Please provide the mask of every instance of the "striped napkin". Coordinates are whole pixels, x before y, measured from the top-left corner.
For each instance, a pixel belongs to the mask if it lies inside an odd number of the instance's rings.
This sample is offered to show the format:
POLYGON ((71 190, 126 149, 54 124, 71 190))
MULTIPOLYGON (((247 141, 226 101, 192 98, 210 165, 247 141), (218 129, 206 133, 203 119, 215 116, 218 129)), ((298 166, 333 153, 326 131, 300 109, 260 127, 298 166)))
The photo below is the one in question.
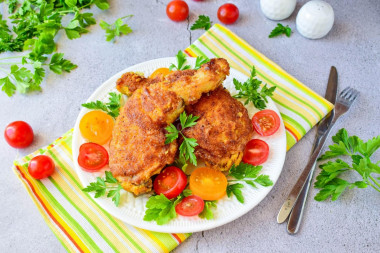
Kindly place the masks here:
MULTIPOLYGON (((15 173, 22 182, 48 225, 68 252, 169 252, 191 235, 189 234, 173 234, 152 232, 131 226, 113 217, 100 207, 89 194, 82 191, 82 186, 73 168, 72 152, 71 148, 72 138, 72 129, 47 147, 39 150, 15 162, 13 168, 15 173), (27 165, 28 161, 38 154, 46 154, 53 158, 56 165, 56 171, 51 177, 40 180, 35 180, 28 174, 27 165)), ((293 145, 311 128, 331 110, 333 106, 328 102, 298 81, 253 48, 243 40, 221 25, 215 25, 184 51, 189 55, 194 56, 201 55, 209 57, 222 57, 227 59, 232 67, 248 75, 252 65, 256 67, 259 78, 270 86, 277 85, 276 93, 273 98, 281 112, 287 132, 287 145, 288 149, 293 145)))

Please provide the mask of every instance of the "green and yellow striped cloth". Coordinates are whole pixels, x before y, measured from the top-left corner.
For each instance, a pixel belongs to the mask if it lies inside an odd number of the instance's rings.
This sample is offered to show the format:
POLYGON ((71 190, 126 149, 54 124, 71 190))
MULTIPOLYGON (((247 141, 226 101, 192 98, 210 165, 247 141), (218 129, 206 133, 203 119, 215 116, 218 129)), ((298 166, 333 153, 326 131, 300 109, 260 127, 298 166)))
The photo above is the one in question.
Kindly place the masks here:
MULTIPOLYGON (((82 191, 82 186, 73 168, 73 162, 71 146, 72 138, 72 129, 63 136, 47 147, 39 150, 15 162, 14 169, 15 173, 22 182, 48 225, 68 252, 169 252, 186 239, 191 234, 172 234, 152 232, 131 226, 113 217, 101 208, 90 195, 82 191), (51 177, 40 180, 33 179, 29 174, 27 168, 28 161, 38 154, 46 154, 54 159, 56 166, 56 171, 51 177)), ((222 57, 227 59, 233 67, 248 75, 253 63, 256 67, 260 78, 269 85, 276 85, 277 87, 274 99, 280 110, 287 130, 288 148, 293 145, 312 127, 332 109, 332 105, 302 84, 226 28, 220 25, 215 25, 194 43, 184 51, 191 56, 203 55, 209 57, 222 57)))

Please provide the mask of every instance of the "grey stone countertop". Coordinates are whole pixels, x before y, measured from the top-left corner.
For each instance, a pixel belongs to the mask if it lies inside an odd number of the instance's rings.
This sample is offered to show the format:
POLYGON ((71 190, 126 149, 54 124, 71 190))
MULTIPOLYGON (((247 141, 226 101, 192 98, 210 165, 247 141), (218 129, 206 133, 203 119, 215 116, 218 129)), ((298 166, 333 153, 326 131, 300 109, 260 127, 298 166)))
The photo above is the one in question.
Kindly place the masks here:
MULTIPOLYGON (((165 11, 168 0, 110 0, 111 8, 106 11, 93 10, 96 19, 112 22, 117 18, 129 14, 135 14, 128 22, 134 31, 130 35, 121 37, 113 44, 105 41, 104 32, 98 25, 92 26, 89 33, 78 39, 70 41, 64 35, 58 38, 59 51, 80 67, 70 73, 59 76, 48 71, 46 80, 43 84, 43 92, 29 95, 19 95, 9 98, 4 94, 0 93, 0 129, 4 129, 7 124, 16 120, 23 120, 31 124, 37 137, 31 147, 18 151, 8 146, 3 137, 0 138, 0 159, 2 163, 2 175, 0 181, 0 252, 64 252, 64 248, 49 229, 22 185, 11 170, 13 160, 50 143, 73 126, 80 109, 80 104, 86 100, 96 88, 111 76, 129 66, 155 58, 174 56, 179 49, 184 49, 202 34, 202 30, 190 31, 189 27, 200 14, 207 14, 217 23, 217 7, 228 1, 216 0, 206 0, 199 2, 187 0, 190 8, 189 22, 174 23, 167 18, 165 11)), ((228 27, 299 80, 319 94, 324 94, 331 64, 337 66, 340 89, 349 86, 356 87, 361 93, 360 99, 346 116, 339 121, 335 129, 345 127, 349 132, 366 140, 380 133, 380 43, 380 0, 329 0, 335 11, 335 23, 331 32, 325 38, 318 40, 306 40, 295 29, 295 17, 299 9, 307 0, 298 1, 296 10, 291 17, 281 22, 295 31, 290 38, 282 37, 269 39, 268 35, 278 22, 267 20, 260 11, 259 1, 237 0, 233 2, 240 8, 240 17, 237 23, 228 27)), ((301 230, 296 236, 287 235, 285 224, 276 224, 276 215, 292 186, 306 164, 315 134, 314 128, 303 139, 288 152, 282 174, 273 189, 259 205, 242 217, 222 227, 194 234, 174 251, 179 252, 380 252, 380 195, 373 188, 348 190, 336 201, 317 202, 312 199, 317 191, 312 188, 301 230)), ((353 180, 359 179, 356 174, 346 175, 353 180)), ((373 159, 380 160, 379 151, 373 159)))

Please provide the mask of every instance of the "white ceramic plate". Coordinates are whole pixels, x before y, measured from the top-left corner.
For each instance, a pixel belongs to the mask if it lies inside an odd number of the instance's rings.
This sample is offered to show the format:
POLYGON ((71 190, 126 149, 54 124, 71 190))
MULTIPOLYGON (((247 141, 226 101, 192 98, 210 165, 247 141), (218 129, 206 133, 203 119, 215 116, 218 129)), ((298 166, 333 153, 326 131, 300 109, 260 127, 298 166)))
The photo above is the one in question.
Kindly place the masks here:
MULTIPOLYGON (((261 187, 254 189, 250 186, 246 185, 242 190, 246 202, 242 205, 234 196, 230 198, 225 197, 218 201, 213 220, 201 219, 197 217, 184 217, 180 216, 174 219, 165 225, 158 225, 154 222, 147 222, 143 220, 145 209, 145 205, 150 195, 134 197, 133 194, 123 191, 119 207, 115 206, 111 199, 103 198, 95 198, 95 201, 103 208, 111 214, 119 219, 137 227, 158 232, 183 233, 202 231, 218 227, 236 219, 248 212, 263 200, 273 187, 261 187)), ((284 163, 286 151, 286 137, 283 123, 282 121, 279 130, 273 135, 269 137, 262 137, 256 134, 252 137, 265 140, 268 144, 270 148, 270 153, 267 161, 263 166, 262 173, 269 175, 271 180, 275 183, 279 177, 284 163)), ((98 100, 108 101, 108 93, 116 91, 115 84, 116 80, 124 73, 129 71, 140 72, 148 76, 155 70, 160 67, 169 67, 170 64, 176 62, 175 57, 169 57, 148 61, 128 68, 118 73, 102 84, 91 96, 87 102, 98 100)), ((80 145, 86 142, 79 132, 79 123, 84 114, 90 111, 83 107, 79 114, 74 128, 72 148, 73 150, 73 158, 76 171, 84 187, 95 181, 97 176, 103 176, 104 172, 91 173, 83 171, 77 163, 77 159, 80 145)), ((247 80, 247 76, 231 68, 230 74, 223 84, 232 94, 236 94, 233 83, 233 77, 243 82, 247 80)), ((270 98, 266 108, 276 111, 280 115, 278 109, 270 98)), ((250 118, 259 110, 252 105, 247 106, 250 118)), ((196 60, 189 58, 188 63, 194 66, 196 60)))

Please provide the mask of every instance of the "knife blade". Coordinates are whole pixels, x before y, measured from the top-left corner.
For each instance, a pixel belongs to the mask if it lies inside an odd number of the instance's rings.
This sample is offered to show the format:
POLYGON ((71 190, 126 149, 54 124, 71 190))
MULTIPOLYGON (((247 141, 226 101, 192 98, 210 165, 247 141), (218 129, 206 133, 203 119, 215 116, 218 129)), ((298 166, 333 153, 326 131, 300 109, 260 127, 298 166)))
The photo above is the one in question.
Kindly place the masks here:
MULTIPOLYGON (((301 219, 302 217, 303 209, 306 199, 309 186, 310 188, 310 183, 312 178, 314 169, 315 169, 315 164, 314 167, 310 173, 308 179, 303 188, 301 192, 297 198, 289 198, 285 201, 280 210, 277 217, 277 222, 282 223, 286 220, 292 211, 296 203, 298 198, 302 195, 304 199, 303 201, 300 201, 300 205, 298 205, 297 211, 293 210, 296 212, 293 217, 296 217, 297 213, 301 219)), ((325 98, 333 104, 335 104, 336 99, 337 95, 337 82, 338 77, 336 68, 333 65, 331 68, 328 82, 325 95, 325 98)), ((326 131, 331 123, 335 111, 333 109, 317 126, 317 135, 313 147, 313 152, 315 147, 316 147, 326 131)), ((295 229, 293 230, 298 230, 300 220, 297 224, 289 225, 287 226, 295 229)), ((297 220, 292 219, 294 223, 297 220)))

